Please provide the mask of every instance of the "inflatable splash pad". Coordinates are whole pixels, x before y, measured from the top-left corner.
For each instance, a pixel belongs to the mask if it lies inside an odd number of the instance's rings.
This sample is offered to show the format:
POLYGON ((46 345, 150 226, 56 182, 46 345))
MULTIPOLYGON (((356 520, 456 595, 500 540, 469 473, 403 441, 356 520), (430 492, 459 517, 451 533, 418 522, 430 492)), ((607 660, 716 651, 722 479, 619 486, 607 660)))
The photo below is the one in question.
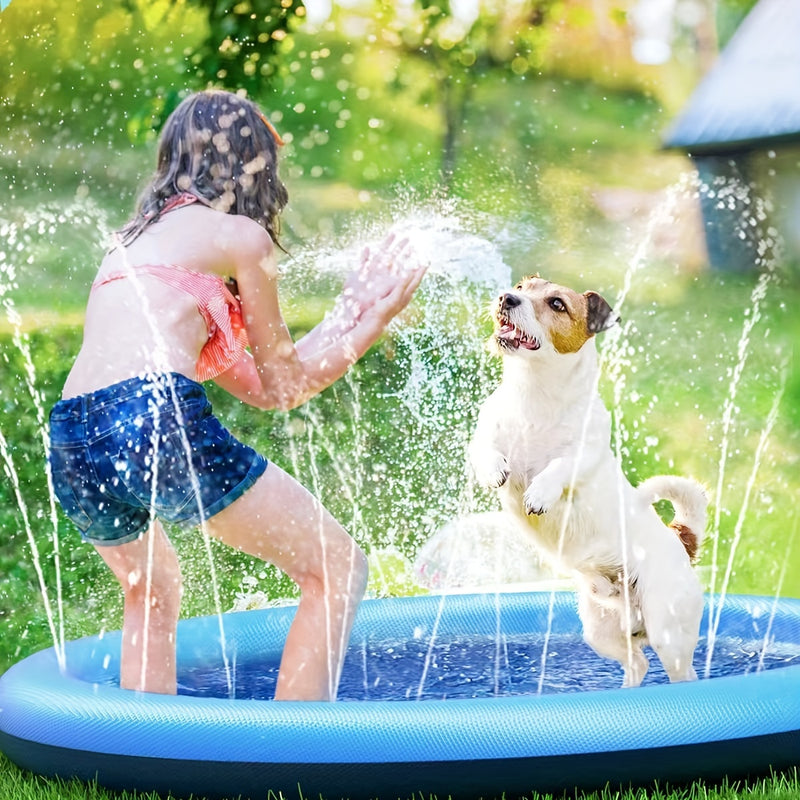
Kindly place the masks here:
POLYGON ((65 672, 61 672, 53 649, 30 656, 0 677, 0 747, 17 765, 43 775, 94 780, 110 788, 170 792, 177 796, 264 798, 270 790, 285 797, 402 798, 421 793, 453 798, 506 796, 616 785, 636 785, 758 775, 800 763, 800 601, 742 596, 725 598, 708 659, 707 613, 695 662, 701 681, 670 685, 653 654, 643 687, 621 690, 622 668, 595 655, 582 641, 573 593, 512 592, 366 600, 359 609, 337 703, 271 702, 279 658, 294 611, 293 606, 224 614, 225 653, 221 646, 219 617, 184 620, 178 627, 178 696, 147 695, 119 689, 119 633, 67 643, 65 672))

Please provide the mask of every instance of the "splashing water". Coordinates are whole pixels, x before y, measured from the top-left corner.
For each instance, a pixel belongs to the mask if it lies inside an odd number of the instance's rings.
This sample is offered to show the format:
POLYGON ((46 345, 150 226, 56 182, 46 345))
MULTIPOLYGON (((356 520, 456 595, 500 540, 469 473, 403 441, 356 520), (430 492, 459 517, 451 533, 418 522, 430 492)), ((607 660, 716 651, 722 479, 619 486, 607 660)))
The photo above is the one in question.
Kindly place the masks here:
MULTIPOLYGON (((420 260, 430 265, 412 306, 391 324, 381 362, 356 366, 347 379, 334 388, 335 408, 328 397, 311 399, 287 424, 294 425, 299 417, 307 448, 292 450, 294 474, 310 473, 314 489, 327 505, 324 474, 336 473, 336 493, 349 502, 332 501, 340 519, 349 520, 354 534, 373 547, 416 545, 470 504, 470 479, 465 453, 478 403, 487 393, 498 369, 484 349, 488 300, 511 281, 510 270, 495 246, 469 232, 466 221, 453 212, 432 212, 428 209, 395 224, 392 229, 408 237, 420 260), (371 502, 388 509, 381 529, 367 532, 359 501, 366 494, 371 502), (323 427, 333 414, 337 423, 323 427)), ((281 282, 290 307, 306 294, 310 285, 338 286, 345 273, 358 261, 360 246, 336 252, 299 254, 288 266, 281 282)), ((383 238, 368 232, 361 241, 383 238)))
MULTIPOLYGON (((63 231, 86 230, 90 242, 99 248, 113 239, 106 214, 92 202, 85 199, 55 211, 45 207, 22 215, 19 221, 0 219, 0 239, 8 249, 0 253, 0 293, 7 319, 13 331, 12 342, 23 357, 24 383, 32 400, 42 444, 43 468, 46 472, 50 516, 57 615, 53 612, 36 537, 8 441, 0 430, 0 450, 7 474, 12 481, 18 508, 26 534, 53 642, 61 669, 65 669, 64 652, 64 620, 61 557, 55 496, 47 456, 50 447, 49 428, 45 415, 45 404, 41 392, 37 387, 36 374, 28 338, 22 329, 22 318, 16 310, 11 291, 18 288, 15 254, 25 254, 25 263, 32 263, 40 238, 53 236, 63 231)), ((207 535, 202 524, 212 592, 220 623, 221 653, 226 654, 224 631, 221 623, 222 611, 215 565, 207 535)), ((151 537, 145 576, 146 593, 149 598, 152 591, 153 554, 151 537)), ((128 269, 131 282, 141 302, 145 298, 135 270, 128 269)), ((154 369, 158 372, 167 372, 158 366, 163 361, 165 349, 163 345, 154 355, 154 369)), ((148 624, 144 623, 144 649, 147 650, 148 624)), ((145 621, 152 606, 148 600, 145 605, 145 621)), ((158 480, 157 468, 152 477, 154 490, 158 480)), ((188 477, 197 489, 197 476, 193 474, 188 477)), ((142 664, 142 681, 147 669, 146 658, 142 664)), ((227 660, 225 665, 229 683, 231 674, 227 660)), ((159 330, 152 317, 150 323, 153 331, 159 330)), ((189 443, 184 436, 184 448, 189 452, 189 443)), ((146 303, 141 303, 146 314, 150 313, 146 303)), ((153 441, 153 450, 157 452, 158 442, 153 441)))
MULTIPOLYGON (((775 280, 775 274, 770 271, 762 273, 751 295, 751 312, 745 316, 737 349, 737 360, 731 372, 731 377, 722 413, 722 431, 718 471, 715 495, 718 499, 716 506, 712 527, 712 544, 713 548, 710 587, 712 597, 715 591, 718 572, 721 516, 723 507, 721 500, 723 495, 731 441, 731 432, 736 412, 736 402, 744 371, 751 352, 750 344, 753 331, 761 317, 761 306, 771 283, 775 280)), ((709 609, 709 615, 714 618, 714 606, 713 599, 709 609)), ((724 582, 725 587, 730 576, 730 569, 724 582)), ((716 626, 711 626, 712 636, 716 626)), ((709 658, 714 649, 709 648, 709 658)), ((716 615, 718 621, 719 609, 716 615)))
MULTIPOLYGON (((720 569, 721 519, 724 508, 723 499, 732 444, 732 433, 738 409, 737 401, 747 365, 752 353, 753 334, 762 320, 762 310, 770 289, 777 287, 780 276, 777 268, 782 252, 777 232, 768 226, 763 234, 754 243, 755 263, 762 271, 751 293, 749 308, 745 310, 734 363, 729 372, 730 378, 721 416, 722 427, 715 493, 716 503, 711 529, 712 545, 708 612, 709 618, 708 645, 705 664, 706 676, 710 673, 718 626, 748 511, 752 493, 770 436, 777 421, 780 403, 786 386, 788 371, 788 359, 784 358, 779 370, 780 377, 773 401, 760 435, 753 460, 751 473, 746 483, 718 596, 717 583, 720 569)), ((701 184, 699 190, 706 196, 731 209, 744 208, 738 230, 738 237, 743 242, 749 241, 761 230, 769 216, 770 209, 767 202, 754 193, 750 185, 740 180, 719 178, 711 185, 701 184)))
MULTIPOLYGON (((162 409, 172 406, 178 421, 182 445, 189 474, 183 477, 188 479, 195 497, 201 497, 199 478, 194 466, 191 445, 186 432, 180 403, 169 364, 168 345, 162 338, 159 326, 150 305, 138 272, 129 263, 126 250, 114 235, 111 239, 122 255, 123 270, 135 293, 156 341, 155 350, 152 354, 151 373, 144 377, 152 378, 154 423, 150 446, 152 468, 150 508, 153 517, 160 476, 159 477, 160 415, 162 409), (166 377, 165 385, 159 380, 160 376, 166 377)), ((208 581, 215 612, 219 622, 218 627, 223 664, 230 695, 234 696, 233 674, 227 653, 226 638, 222 619, 223 609, 221 601, 217 568, 211 548, 210 537, 206 527, 206 515, 201 503, 198 509, 200 521, 199 526, 208 568, 208 581)), ((142 650, 147 654, 150 631, 150 615, 154 604, 158 599, 153 594, 153 580, 155 549, 155 536, 149 536, 145 569, 145 596, 142 650)), ((141 663, 139 685, 145 685, 148 672, 148 660, 146 654, 141 663)))
MULTIPOLYGON (((369 551, 390 548, 411 555, 445 525, 465 514, 495 511, 496 497, 475 487, 465 454, 479 404, 495 385, 500 367, 483 347, 488 328, 487 301, 512 283, 511 271, 497 246, 473 231, 488 229, 447 204, 408 212, 395 228, 409 237, 421 259, 431 263, 413 305, 393 323, 386 341, 328 392, 294 412, 276 415, 287 444, 285 454, 290 470, 322 500, 369 551)), ((605 335, 600 348, 602 379, 611 385, 615 454, 623 462, 637 421, 622 414, 623 400, 635 392, 637 324, 634 317, 605 335)), ((283 268, 281 292, 289 308, 299 306, 316 290, 323 296, 337 290, 346 271, 358 262, 358 245, 336 251, 328 245, 299 252, 283 268)), ((718 571, 721 494, 733 441, 738 398, 748 364, 752 338, 762 320, 761 311, 765 298, 777 282, 774 272, 765 272, 752 292, 752 308, 744 320, 735 368, 730 372, 730 388, 723 413, 712 562, 718 571)), ((652 237, 673 216, 675 199, 698 188, 689 175, 679 182, 653 214, 624 272, 618 297, 612 304, 619 313, 643 277, 652 237)), ((14 236, 47 236, 76 220, 33 214, 11 232, 14 236)), ((436 624, 423 645, 423 670, 415 692, 424 695, 437 657, 436 624)), ((27 247, 19 247, 1 260, 7 318, 13 321, 13 304, 10 299, 16 280, 11 267, 27 247)), ((775 425, 776 409, 763 427, 748 488, 749 497, 775 425)), ((750 506, 742 503, 723 583, 727 588, 750 506)), ((17 486, 16 500, 26 524, 35 563, 38 559, 36 525, 26 516, 24 487, 17 486)), ((63 645, 63 624, 50 609, 43 572, 39 579, 54 642, 63 645)), ((545 667, 549 667, 549 642, 546 631, 537 679, 543 692, 545 667)), ((36 376, 28 353, 23 380, 31 397, 36 393, 36 376)), ((492 651, 496 677, 504 662, 505 645, 497 640, 492 651)), ((7 473, 13 472, 13 456, 4 436, 0 442, 7 473)), ((374 228, 354 237, 362 241, 383 238, 374 228)), ((206 536, 203 556, 214 569, 215 561, 206 536)), ((245 575, 252 593, 258 592, 260 577, 245 575)), ((40 400, 37 413, 44 437, 47 431, 40 400)), ((231 670, 226 670, 229 696, 235 691, 231 670)), ((13 341, 23 354, 26 344, 22 335, 13 341)), ((216 587, 214 602, 219 613, 223 601, 216 587)), ((57 597, 61 597, 61 569, 57 568, 57 597)), ((108 230, 93 216, 92 229, 108 230)), ((705 652, 710 660, 715 645, 712 640, 705 652)), ((494 228, 493 242, 503 238, 494 228)))
MULTIPOLYGON (((394 374, 383 376, 389 385, 381 389, 380 380, 370 382, 380 401, 379 417, 398 418, 402 436, 390 435, 381 442, 367 424, 364 392, 352 376, 347 379, 349 416, 342 424, 353 430, 350 453, 342 452, 322 429, 320 402, 312 400, 301 411, 309 442, 320 445, 307 447, 314 489, 323 494, 322 467, 316 460, 321 449, 329 456, 343 494, 359 509, 359 499, 374 493, 374 503, 384 503, 390 511, 385 529, 367 533, 359 510, 349 515, 353 530, 368 548, 415 546, 444 524, 475 505, 465 452, 478 402, 488 393, 494 368, 484 351, 488 300, 511 282, 511 271, 494 245, 468 232, 466 221, 450 209, 433 213, 427 209, 392 226, 394 231, 407 237, 420 261, 430 264, 412 308, 390 325, 392 360, 403 371, 399 381, 394 374)), ((322 272, 324 281, 333 274, 340 278, 358 259, 357 253, 346 250, 306 264, 295 260, 282 281, 291 297, 294 286, 308 286, 310 272, 322 272)), ((294 473, 302 474, 301 454, 293 448, 294 473)), ((424 667, 418 689, 422 692, 427 671, 424 667)), ((435 621, 430 642, 437 640, 435 621)))
POLYGON ((741 539, 751 497, 762 461, 774 427, 776 423, 788 373, 787 363, 782 371, 783 378, 761 433, 753 460, 752 471, 747 481, 734 531, 720 593, 715 605, 710 603, 709 612, 711 623, 709 628, 707 653, 705 663, 706 676, 710 675, 716 637, 721 615, 737 552, 741 539), (713 612, 716 604, 716 613, 713 612))
MULTIPOLYGON (((613 388, 611 405, 612 431, 611 446, 620 467, 619 474, 623 476, 624 444, 627 438, 625 421, 622 411, 623 400, 627 390, 628 375, 636 369, 631 361, 636 350, 628 343, 636 338, 636 325, 630 318, 607 332, 598 348, 599 354, 597 381, 590 391, 598 392, 600 381, 604 375, 613 388)), ((694 189, 696 182, 693 174, 685 174, 678 182, 669 188, 664 198, 649 215, 645 229, 625 270, 621 289, 612 305, 614 312, 624 318, 625 305, 637 275, 646 266, 650 248, 660 229, 675 217, 677 205, 686 192, 694 189)), ((631 634, 634 624, 630 594, 630 569, 627 561, 628 545, 625 513, 618 520, 621 551, 623 555, 622 578, 629 659, 633 656, 631 634)), ((538 692, 542 693, 545 687, 555 595, 551 592, 547 629, 545 633, 539 668, 538 692)), ((565 514, 559 537, 559 552, 567 535, 571 508, 565 514)), ((590 415, 588 407, 578 447, 582 449, 589 432, 590 415)), ((624 487, 620 482, 618 508, 624 513, 624 487)), ((577 468, 580 458, 576 458, 576 466, 570 484, 573 490, 577 477, 577 468)))
MULTIPOLYGON (((431 267, 412 309, 393 325, 390 358, 395 369, 380 392, 382 374, 349 376, 338 396, 338 422, 351 431, 351 451, 343 453, 335 436, 331 436, 323 405, 314 400, 301 412, 307 447, 292 449, 296 473, 310 472, 319 494, 325 494, 326 473, 335 472, 338 491, 347 499, 351 528, 368 547, 392 546, 407 552, 466 512, 482 512, 495 508, 495 499, 476 490, 464 455, 478 405, 495 385, 499 366, 484 353, 482 324, 489 299, 512 283, 511 272, 494 245, 472 233, 469 221, 447 209, 433 213, 428 209, 396 225, 412 239, 419 253, 430 254, 431 267), (375 416, 390 420, 399 414, 401 435, 389 437, 391 452, 380 442, 384 432, 375 416), (365 512, 364 497, 388 510, 377 525, 365 512), (376 390, 382 410, 373 411, 368 407, 376 390), (311 458, 312 468, 304 466, 304 458, 311 458)), ((621 464, 625 459, 641 421, 628 418, 621 412, 626 395, 634 395, 637 349, 633 344, 641 335, 634 317, 604 336, 600 349, 602 379, 612 386, 613 448, 621 464)), ((695 174, 687 174, 667 192, 666 198, 650 215, 647 227, 627 265, 614 309, 622 310, 648 262, 652 242, 661 228, 673 222, 679 200, 700 190, 695 174)), ((346 251, 309 254, 313 263, 296 259, 283 279, 289 296, 302 294, 313 271, 322 271, 322 280, 338 279, 357 256, 346 251)), ((423 695, 434 658, 438 628, 434 619, 427 640, 416 696, 423 695)), ((546 631, 538 683, 543 691, 548 654, 546 631)), ((764 442, 771 436, 772 423, 761 431, 764 442)), ((758 314, 750 314, 751 328, 761 320, 758 314)), ((738 530, 742 529, 748 507, 744 506, 738 530)), ((773 276, 759 282, 765 287, 772 286, 773 276)), ((502 661, 499 642, 496 660, 502 661)), ((652 401, 645 408, 642 419, 646 417, 652 401)))
MULTIPOLYGON (((58 630, 56 626, 56 618, 53 611, 44 574, 42 567, 41 558, 31 522, 27 504, 21 489, 19 477, 6 437, 0 429, 0 455, 3 460, 6 475, 12 482, 14 494, 22 520, 43 601, 48 624, 60 669, 65 667, 62 600, 60 578, 57 586, 58 630)), ((60 575, 60 565, 56 566, 60 575)), ((54 547, 56 554, 58 549, 54 547)))
MULTIPOLYGON (((19 263, 32 264, 40 238, 53 236, 58 230, 86 228, 94 232, 107 230, 105 213, 92 203, 75 204, 54 209, 43 206, 34 213, 23 214, 16 219, 0 218, 0 241, 4 249, 0 251, 0 296, 6 320, 12 331, 12 343, 21 355, 23 362, 23 382, 32 402, 43 453, 49 452, 49 430, 45 415, 45 403, 38 385, 29 339, 23 328, 23 319, 16 307, 12 293, 19 289, 18 268, 19 263)), ((64 645, 65 641, 61 555, 56 506, 49 466, 44 464, 48 491, 49 533, 55 576, 55 612, 44 575, 41 555, 14 460, 13 449, 0 429, 0 449, 7 476, 11 480, 15 497, 25 532, 59 666, 64 669, 64 645)))
MULTIPOLYGON (((600 349, 601 370, 613 389, 611 406, 613 422, 612 447, 621 465, 626 454, 629 437, 622 408, 630 377, 637 371, 633 359, 637 351, 630 342, 635 341, 638 332, 634 321, 628 320, 619 328, 607 334, 600 349)), ((722 453, 717 497, 721 497, 727 449, 729 445, 731 425, 737 411, 736 394, 748 354, 751 334, 761 320, 761 307, 769 288, 777 284, 774 260, 769 260, 776 250, 774 242, 759 242, 758 252, 766 271, 760 276, 751 296, 751 307, 744 311, 744 325, 738 349, 738 359, 723 413, 722 453)), ((640 240, 625 272, 621 291, 613 305, 617 313, 623 308, 638 275, 648 261, 650 245, 660 229, 674 220, 678 203, 688 194, 695 194, 704 190, 694 173, 688 173, 669 189, 664 200, 650 215, 644 235, 640 240)), ((749 500, 756 482, 758 470, 775 425, 786 378, 786 364, 782 370, 783 377, 769 414, 762 428, 751 474, 747 482, 729 553, 722 594, 708 635, 709 639, 705 654, 709 667, 714 653, 714 640, 722 606, 748 512, 749 500)), ((718 568, 719 556, 718 550, 720 501, 717 506, 717 516, 713 526, 712 584, 718 568)), ((539 690, 543 691, 548 653, 548 631, 545 631, 540 667, 539 690)), ((425 660, 426 666, 430 660, 435 637, 435 627, 425 660)), ((754 214, 760 219, 765 218, 760 205, 754 201, 754 214)), ((626 553, 624 519, 621 525, 622 551, 626 553)), ((427 675, 424 671, 416 694, 420 694, 427 675)), ((632 620, 628 618, 628 628, 632 629, 632 620)), ((630 615, 630 604, 626 602, 626 608, 630 615)))

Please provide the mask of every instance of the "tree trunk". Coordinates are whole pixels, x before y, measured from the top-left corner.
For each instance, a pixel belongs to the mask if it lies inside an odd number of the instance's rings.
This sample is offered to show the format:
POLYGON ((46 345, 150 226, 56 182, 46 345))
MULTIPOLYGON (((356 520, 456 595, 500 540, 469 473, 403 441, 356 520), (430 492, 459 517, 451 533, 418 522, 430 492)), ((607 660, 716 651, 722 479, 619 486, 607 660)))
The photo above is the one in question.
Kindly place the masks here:
POLYGON ((441 82, 442 88, 442 109, 444 121, 444 132, 442 145, 441 166, 442 181, 445 187, 450 187, 456 167, 458 138, 463 126, 469 94, 469 89, 465 82, 458 77, 446 74, 441 82))

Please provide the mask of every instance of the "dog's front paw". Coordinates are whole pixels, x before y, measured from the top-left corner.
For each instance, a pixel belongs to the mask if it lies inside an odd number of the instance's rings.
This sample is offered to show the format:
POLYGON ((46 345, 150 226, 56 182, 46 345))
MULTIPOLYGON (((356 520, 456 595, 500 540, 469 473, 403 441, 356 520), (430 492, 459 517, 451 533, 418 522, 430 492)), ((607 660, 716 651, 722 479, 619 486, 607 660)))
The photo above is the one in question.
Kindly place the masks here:
POLYGON ((486 458, 485 462, 474 465, 476 476, 481 485, 491 488, 498 488, 505 484, 508 479, 510 472, 507 460, 501 453, 495 453, 486 458))
POLYGON ((539 515, 546 514, 560 498, 564 488, 559 484, 547 480, 547 478, 540 475, 531 482, 523 496, 523 501, 525 509, 528 515, 534 514, 539 515))

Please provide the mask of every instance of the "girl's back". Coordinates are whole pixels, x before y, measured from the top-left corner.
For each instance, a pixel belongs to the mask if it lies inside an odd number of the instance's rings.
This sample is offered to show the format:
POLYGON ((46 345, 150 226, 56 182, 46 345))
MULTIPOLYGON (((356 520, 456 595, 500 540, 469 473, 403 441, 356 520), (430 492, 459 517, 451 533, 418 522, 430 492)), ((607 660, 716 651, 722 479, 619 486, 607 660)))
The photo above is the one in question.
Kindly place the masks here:
POLYGON ((210 335, 209 325, 200 312, 201 299, 192 292, 191 284, 221 283, 225 278, 236 278, 236 260, 231 254, 234 240, 240 247, 243 237, 253 236, 263 239, 263 230, 249 219, 219 213, 198 203, 166 213, 157 223, 149 226, 128 246, 115 246, 104 258, 92 288, 87 306, 83 344, 64 389, 64 397, 86 393, 150 370, 181 373, 191 377, 195 375, 200 354, 210 335), (186 289, 175 285, 182 281, 166 280, 155 274, 158 270, 181 272, 186 289), (199 273, 196 280, 190 280, 193 273, 199 273), (212 281, 202 281, 206 274, 212 281))

